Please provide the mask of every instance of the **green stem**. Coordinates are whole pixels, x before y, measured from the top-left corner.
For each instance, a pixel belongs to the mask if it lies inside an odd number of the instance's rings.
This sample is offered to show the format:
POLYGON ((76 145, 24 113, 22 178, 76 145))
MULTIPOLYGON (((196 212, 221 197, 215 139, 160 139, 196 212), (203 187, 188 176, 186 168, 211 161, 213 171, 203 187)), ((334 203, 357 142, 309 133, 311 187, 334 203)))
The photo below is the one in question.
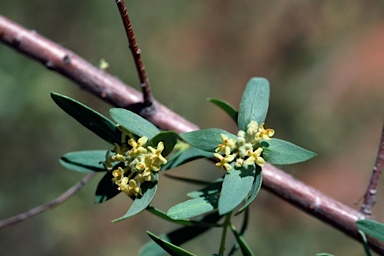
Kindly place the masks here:
POLYGON ((230 226, 231 222, 230 223, 232 212, 232 211, 227 214, 226 215, 225 220, 223 224, 223 230, 221 240, 219 251, 219 255, 224 255, 225 247, 226 235, 228 226, 230 226))
POLYGON ((367 256, 371 256, 371 254, 369 248, 368 242, 364 232, 360 230, 359 229, 359 233, 362 239, 362 243, 364 248, 364 250, 367 256))

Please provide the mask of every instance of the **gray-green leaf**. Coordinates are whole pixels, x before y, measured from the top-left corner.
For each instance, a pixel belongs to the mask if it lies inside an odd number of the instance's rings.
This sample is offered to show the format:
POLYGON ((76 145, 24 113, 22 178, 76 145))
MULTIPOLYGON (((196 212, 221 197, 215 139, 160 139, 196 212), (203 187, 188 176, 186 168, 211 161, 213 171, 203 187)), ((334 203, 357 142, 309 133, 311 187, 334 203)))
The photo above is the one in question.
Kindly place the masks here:
POLYGON ((282 165, 287 164, 292 164, 305 161, 317 155, 310 151, 298 146, 294 144, 283 140, 273 138, 269 140, 263 141, 262 142, 263 151, 262 155, 264 159, 268 162, 272 164, 278 164, 282 165))
POLYGON ((268 80, 261 78, 252 78, 247 84, 241 100, 238 117, 238 126, 240 130, 247 131, 247 126, 252 120, 257 122, 259 124, 264 123, 268 110, 269 105, 270 89, 268 80))
POLYGON ((154 136, 160 132, 156 126, 155 126, 150 122, 138 115, 132 112, 125 109, 119 108, 113 108, 110 110, 110 114, 113 120, 132 133, 141 137, 145 136, 149 139, 153 138, 154 136))
POLYGON ((250 164, 247 168, 243 167, 239 170, 233 169, 225 175, 219 200, 218 205, 219 214, 223 215, 231 211, 237 207, 243 201, 250 191, 255 177, 255 166, 250 164))
POLYGON ((188 143, 194 147, 205 151, 214 152, 218 145, 222 143, 221 134, 225 134, 229 139, 234 138, 236 138, 236 136, 224 130, 216 128, 212 128, 210 129, 206 129, 189 132, 184 133, 180 134, 180 136, 184 141, 188 143))
POLYGON ((81 172, 99 172, 106 171, 102 162, 104 162, 106 157, 106 150, 89 150, 87 151, 83 151, 71 152, 66 154, 61 157, 60 162, 64 167, 70 170, 81 172))
POLYGON ((112 144, 120 142, 121 138, 121 133, 113 122, 99 113, 94 110, 75 100, 63 95, 55 93, 51 93, 51 96, 55 103, 67 113, 75 119, 81 124, 85 127, 93 132, 101 138, 108 142, 112 144))

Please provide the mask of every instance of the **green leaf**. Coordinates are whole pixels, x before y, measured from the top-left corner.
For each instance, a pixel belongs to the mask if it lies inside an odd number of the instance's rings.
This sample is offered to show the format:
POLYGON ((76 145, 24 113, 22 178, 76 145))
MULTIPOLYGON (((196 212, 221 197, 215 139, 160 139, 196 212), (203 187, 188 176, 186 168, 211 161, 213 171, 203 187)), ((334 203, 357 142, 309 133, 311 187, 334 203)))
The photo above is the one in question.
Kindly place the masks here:
POLYGON ((217 202, 218 196, 203 196, 205 197, 200 197, 193 199, 191 199, 176 205, 170 208, 167 213, 168 216, 173 219, 187 219, 195 217, 213 210, 218 207, 217 206, 217 202))
POLYGON ((242 252, 242 255, 247 256, 252 256, 254 255, 250 247, 245 240, 244 237, 239 234, 234 227, 235 226, 231 226, 231 230, 235 237, 238 244, 239 245, 242 252))
POLYGON ((268 80, 261 78, 251 78, 247 84, 241 100, 238 117, 238 124, 239 130, 247 131, 247 125, 253 120, 259 124, 264 123, 268 111, 270 91, 269 84, 268 80))
POLYGON ((99 113, 79 102, 66 96, 59 94, 55 93, 51 93, 51 96, 55 103, 68 114, 78 121, 82 125, 93 132, 101 138, 108 142, 112 144, 116 143, 120 143, 121 137, 121 133, 113 122, 99 113))
POLYGON ((244 207, 243 205, 235 215, 237 215, 244 211, 254 200, 258 194, 261 188, 262 182, 262 174, 261 167, 257 165, 256 166, 256 176, 251 189, 245 202, 244 207))
POLYGON ((158 173, 155 173, 155 181, 153 182, 145 182, 141 185, 142 191, 142 196, 139 196, 135 198, 133 203, 125 215, 117 219, 113 220, 113 222, 117 222, 128 218, 138 214, 144 210, 146 209, 153 199, 155 195, 157 188, 158 173))
POLYGON ((203 151, 203 150, 197 148, 191 147, 189 149, 177 151, 168 161, 167 164, 162 167, 162 170, 168 170, 176 167, 191 161, 201 158, 209 158, 213 157, 212 152, 203 151))
POLYGON ((111 172, 107 172, 100 181, 97 187, 95 196, 94 201, 95 204, 99 204, 108 200, 114 197, 121 192, 118 189, 118 187, 112 180, 113 177, 111 172))
POLYGON ((236 136, 224 130, 215 128, 210 128, 212 129, 207 129, 194 131, 180 134, 180 136, 183 140, 191 145, 196 148, 203 150, 203 151, 214 152, 218 145, 222 143, 221 134, 223 134, 227 135, 229 139, 233 138, 237 138, 236 136))
POLYGON ((119 108, 113 108, 110 110, 110 114, 113 120, 132 133, 141 137, 145 136, 150 140, 160 132, 157 127, 145 119, 138 115, 132 112, 125 109, 119 108))
POLYGON ((305 161, 317 155, 312 152, 289 142, 283 140, 272 138, 272 139, 261 142, 263 149, 262 157, 268 162, 272 164, 281 164, 279 165, 287 164, 291 164, 305 161))
POLYGON ((102 162, 104 162, 106 157, 106 150, 88 150, 90 151, 85 151, 71 152, 66 154, 61 157, 60 162, 64 167, 70 170, 81 172, 99 172, 106 171, 102 162))
POLYGON ((250 165, 246 168, 241 166, 241 169, 233 169, 225 175, 219 200, 218 205, 219 214, 223 215, 231 211, 237 207, 243 201, 250 191, 255 177, 255 165, 250 165))
MULTIPOLYGON (((220 220, 222 216, 219 216, 217 212, 212 212, 212 213, 205 215, 200 221, 203 223, 207 224, 211 223, 213 225, 210 227, 204 226, 192 226, 179 228, 166 234, 160 236, 163 240, 167 241, 175 245, 180 245, 190 240, 207 231, 212 227, 219 225, 214 223, 216 223, 220 220)), ((164 250, 157 246, 154 241, 150 241, 143 246, 140 250, 140 255, 145 256, 160 256, 164 255, 164 250)))
MULTIPOLYGON (((250 209, 246 208, 243 215, 244 216, 242 226, 241 224, 241 228, 239 232, 235 231, 237 232, 239 236, 244 236, 245 233, 249 223, 249 210, 250 209)), ((236 242, 232 247, 229 253, 228 252, 228 256, 233 256, 240 247, 238 242, 236 242)), ((230 225, 231 229, 236 230, 234 225, 230 225)))
POLYGON ((226 101, 214 98, 208 98, 208 100, 212 103, 216 105, 223 110, 232 118, 235 123, 237 123, 238 112, 232 105, 227 102, 226 101))
POLYGON ((148 142, 148 146, 156 147, 159 142, 162 141, 164 144, 164 149, 162 153, 163 156, 165 157, 171 153, 173 149, 177 142, 178 136, 178 134, 174 132, 170 131, 164 131, 166 132, 161 132, 159 133, 155 136, 148 142))
POLYGON ((210 184, 204 188, 196 191, 189 192, 187 195, 188 196, 191 198, 195 198, 208 196, 212 196, 219 193, 222 186, 223 180, 223 178, 219 178, 219 179, 215 181, 216 182, 210 184))
POLYGON ((358 220, 356 223, 357 227, 361 230, 368 235, 377 239, 381 241, 384 241, 384 224, 372 220, 368 220, 367 219, 363 220, 358 220))
POLYGON ((160 238, 152 233, 148 231, 147 230, 147 234, 160 246, 167 252, 171 255, 184 256, 191 256, 195 255, 183 249, 164 240, 160 238))

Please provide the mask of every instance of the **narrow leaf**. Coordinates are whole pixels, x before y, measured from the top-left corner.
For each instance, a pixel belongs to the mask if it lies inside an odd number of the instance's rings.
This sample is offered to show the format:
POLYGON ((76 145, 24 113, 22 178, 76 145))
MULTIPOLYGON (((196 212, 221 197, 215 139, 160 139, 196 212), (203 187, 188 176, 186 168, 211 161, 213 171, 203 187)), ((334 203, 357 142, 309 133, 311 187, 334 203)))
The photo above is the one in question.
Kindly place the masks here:
POLYGON ((216 182, 210 184, 204 188, 196 191, 195 191, 190 192, 186 195, 192 198, 195 198, 208 196, 212 196, 219 193, 222 186, 223 180, 223 178, 219 178, 219 179, 215 181, 216 182))
POLYGON ((153 182, 147 182, 143 183, 141 187, 142 189, 142 196, 139 196, 135 198, 133 203, 125 215, 117 219, 113 220, 113 222, 117 222, 128 218, 138 214, 144 210, 146 209, 153 199, 155 195, 157 188, 158 173, 156 173, 155 176, 155 181, 153 182))
POLYGON ((262 142, 263 152, 262 157, 268 162, 272 164, 292 164, 305 161, 317 155, 312 152, 289 142, 282 140, 273 138, 262 142))
POLYGON ((120 125, 134 134, 135 134, 141 137, 145 136, 149 139, 151 139, 157 134, 160 132, 157 127, 145 119, 138 115, 132 112, 125 109, 119 108, 113 108, 110 110, 110 114, 113 120, 120 125))
POLYGON ((368 235, 373 237, 381 241, 384 241, 384 224, 372 220, 368 220, 367 219, 363 220, 358 220, 356 223, 357 227, 361 230, 368 235))
MULTIPOLYGON (((161 236, 164 240, 169 242, 175 245, 180 245, 188 241, 209 230, 212 227, 192 226, 187 227, 183 227, 175 230, 167 234, 161 236)), ((156 249, 155 250, 154 241, 152 241, 147 243, 142 247, 140 251, 140 255, 145 256, 157 256, 164 255, 164 251, 156 249)), ((217 212, 213 212, 206 215, 199 220, 203 223, 210 223, 214 226, 223 216, 219 216, 217 212)))
POLYGON ((257 165, 256 166, 256 176, 251 189, 245 202, 244 207, 243 205, 235 215, 237 215, 244 211, 254 200, 258 194, 261 188, 262 182, 262 174, 261 167, 257 165))
POLYGON ((269 103, 270 92, 269 83, 267 79, 261 78, 252 78, 247 84, 241 100, 238 117, 238 122, 239 130, 243 130, 246 131, 248 123, 253 120, 259 124, 264 123, 267 114, 269 103))
POLYGON ((228 136, 228 138, 236 138, 236 136, 224 130, 215 128, 210 128, 212 129, 207 129, 194 131, 180 134, 180 137, 186 142, 195 147, 204 151, 213 152, 214 152, 218 145, 222 143, 221 134, 224 134, 228 136))
POLYGON ((191 147, 185 150, 181 150, 172 155, 172 157, 168 160, 167 164, 162 167, 162 170, 166 170, 171 169, 191 161, 201 158, 209 158, 213 157, 212 152, 203 151, 203 150, 197 148, 191 147))
POLYGON ((242 252, 242 255, 247 256, 252 256, 254 255, 250 247, 245 240, 244 237, 239 234, 234 227, 235 226, 231 226, 231 230, 235 237, 238 244, 239 245, 242 252))
POLYGON ((238 112, 232 105, 225 101, 219 99, 213 98, 208 98, 208 100, 212 103, 216 105, 224 111, 232 118, 235 123, 237 123, 238 112))
POLYGON ((95 196, 94 201, 95 204, 99 204, 104 202, 114 197, 121 192, 118 190, 118 186, 112 181, 113 176, 112 176, 111 172, 107 172, 100 181, 97 187, 95 196))
POLYGON ((71 152, 66 154, 61 157, 60 162, 64 167, 70 170, 81 172, 99 172, 106 171, 102 162, 105 161, 106 154, 106 150, 88 150, 90 151, 85 151, 71 152))
POLYGON ((112 144, 120 142, 121 138, 121 133, 113 122, 99 113, 79 102, 66 96, 59 94, 55 93, 51 93, 51 96, 55 103, 68 114, 78 121, 82 125, 93 132, 101 138, 108 142, 112 144))
POLYGON ((218 207, 217 206, 217 201, 218 197, 216 196, 208 196, 204 197, 200 197, 193 199, 191 199, 176 205, 170 208, 167 213, 168 216, 173 219, 187 219, 195 217, 213 210, 218 207))
POLYGON ((223 215, 231 211, 239 205, 243 201, 250 191, 255 177, 255 166, 250 164, 247 168, 243 167, 239 170, 233 169, 225 175, 219 200, 218 205, 219 214, 223 215))
POLYGON ((148 231, 147 232, 147 233, 151 238, 152 239, 167 252, 171 255, 184 256, 191 256, 195 255, 183 249, 164 240, 160 238, 152 233, 148 231))
POLYGON ((163 156, 165 157, 169 155, 172 151, 177 142, 178 136, 178 134, 174 132, 170 131, 166 131, 164 132, 160 132, 149 141, 148 144, 150 146, 156 147, 161 140, 164 144, 164 149, 162 153, 163 156))

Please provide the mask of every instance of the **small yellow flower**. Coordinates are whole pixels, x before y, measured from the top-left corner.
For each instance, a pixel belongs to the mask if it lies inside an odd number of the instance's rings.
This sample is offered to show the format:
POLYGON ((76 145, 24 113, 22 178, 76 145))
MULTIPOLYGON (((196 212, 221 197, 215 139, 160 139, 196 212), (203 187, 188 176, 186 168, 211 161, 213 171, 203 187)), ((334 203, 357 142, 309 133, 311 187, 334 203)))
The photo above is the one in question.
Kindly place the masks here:
POLYGON ((159 142, 157 146, 157 149, 152 148, 154 147, 148 146, 148 148, 151 152, 150 157, 153 162, 159 164, 159 163, 164 164, 168 163, 167 162, 167 160, 161 154, 164 149, 164 144, 163 142, 159 142))
POLYGON ((139 138, 137 142, 132 138, 128 140, 128 144, 132 146, 132 148, 128 153, 131 157, 141 153, 142 154, 147 152, 147 151, 144 147, 148 140, 148 138, 144 136, 144 137, 139 138))
POLYGON ((216 163, 216 166, 220 167, 218 168, 223 168, 223 167, 228 171, 230 171, 232 168, 229 163, 233 161, 235 159, 236 155, 237 154, 227 155, 225 157, 220 154, 216 153, 214 153, 214 155, 218 160, 219 158, 219 162, 216 163))
POLYGON ((236 147, 236 139, 229 139, 225 134, 221 134, 222 144, 219 144, 217 148, 215 150, 216 153, 225 153, 225 155, 228 155, 232 152, 230 151, 236 147))
POLYGON ((255 163, 260 166, 264 166, 265 162, 265 161, 261 156, 261 154, 263 150, 260 146, 258 149, 252 152, 248 158, 244 161, 244 165, 250 165, 254 163, 255 163))
POLYGON ((264 123, 259 126, 259 130, 256 134, 256 139, 257 137, 260 141, 261 139, 264 140, 268 140, 274 135, 275 131, 272 129, 265 129, 264 127, 264 123))

